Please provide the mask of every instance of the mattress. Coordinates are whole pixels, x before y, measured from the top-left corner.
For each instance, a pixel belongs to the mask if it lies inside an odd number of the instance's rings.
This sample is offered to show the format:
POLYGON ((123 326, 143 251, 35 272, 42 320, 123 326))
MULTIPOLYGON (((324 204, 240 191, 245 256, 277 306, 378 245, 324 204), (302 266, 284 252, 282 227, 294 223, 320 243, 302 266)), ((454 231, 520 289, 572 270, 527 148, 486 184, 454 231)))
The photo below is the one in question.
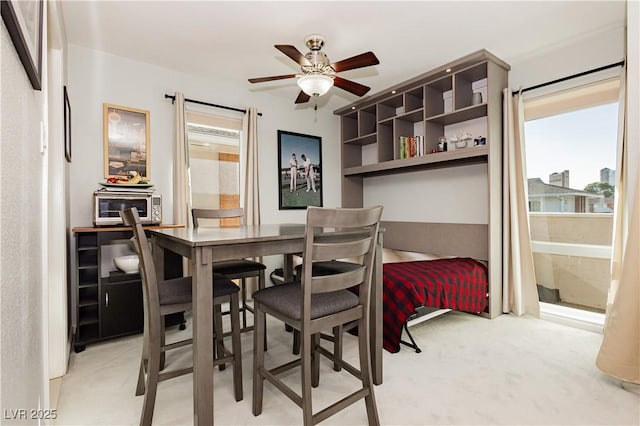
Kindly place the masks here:
POLYGON ((383 264, 383 346, 388 351, 394 353, 399 351, 402 328, 409 317, 421 306, 449 309, 473 313, 482 313, 487 308, 487 266, 471 258, 446 258, 433 260, 387 263, 383 264))

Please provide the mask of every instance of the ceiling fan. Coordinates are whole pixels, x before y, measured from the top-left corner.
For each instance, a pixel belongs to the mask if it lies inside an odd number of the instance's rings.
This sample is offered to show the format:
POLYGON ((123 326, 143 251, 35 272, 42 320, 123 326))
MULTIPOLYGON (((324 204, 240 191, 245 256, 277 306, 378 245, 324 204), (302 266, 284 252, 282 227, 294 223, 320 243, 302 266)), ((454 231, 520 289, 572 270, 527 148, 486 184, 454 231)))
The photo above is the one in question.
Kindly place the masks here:
POLYGON ((304 55, 295 47, 291 45, 275 45, 274 47, 299 64, 301 68, 301 73, 248 79, 250 83, 257 83, 298 77, 297 83, 301 90, 295 101, 296 104, 308 102, 310 98, 324 95, 333 85, 358 96, 364 96, 371 88, 335 75, 338 72, 350 70, 379 64, 378 58, 370 51, 333 63, 329 59, 325 53, 320 50, 324 44, 324 38, 316 33, 305 37, 305 44, 311 50, 304 55))

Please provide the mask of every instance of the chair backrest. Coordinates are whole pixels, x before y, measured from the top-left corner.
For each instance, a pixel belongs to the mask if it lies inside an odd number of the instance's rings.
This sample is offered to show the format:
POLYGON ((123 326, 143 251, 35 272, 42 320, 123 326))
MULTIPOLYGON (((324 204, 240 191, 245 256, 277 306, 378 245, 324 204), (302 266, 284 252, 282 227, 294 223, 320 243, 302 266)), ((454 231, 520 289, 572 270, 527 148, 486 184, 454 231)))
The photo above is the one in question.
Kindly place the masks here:
POLYGON ((303 310, 309 311, 310 307, 311 294, 341 290, 359 286, 359 294, 360 302, 368 311, 370 289, 372 280, 375 253, 378 235, 379 224, 383 209, 382 205, 369 208, 328 208, 308 207, 304 250, 302 255, 303 261, 301 271, 304 302, 303 310), (360 267, 344 272, 339 272, 330 275, 312 276, 312 262, 325 261, 342 258, 359 258, 360 267))
POLYGON ((160 306, 157 277, 150 246, 141 222, 137 209, 135 207, 121 211, 121 214, 124 224, 132 227, 133 235, 133 243, 139 258, 139 266, 142 282, 144 307, 145 319, 144 317, 145 328, 148 332, 148 336, 155 336, 160 334, 160 306))
MULTIPOLYGON (((202 219, 227 219, 238 218, 241 226, 244 222, 244 212, 242 208, 222 209, 198 209, 194 208, 192 211, 192 215, 193 223, 196 228, 200 225, 199 220, 202 219)), ((221 226, 224 226, 223 222, 221 220, 221 226)))

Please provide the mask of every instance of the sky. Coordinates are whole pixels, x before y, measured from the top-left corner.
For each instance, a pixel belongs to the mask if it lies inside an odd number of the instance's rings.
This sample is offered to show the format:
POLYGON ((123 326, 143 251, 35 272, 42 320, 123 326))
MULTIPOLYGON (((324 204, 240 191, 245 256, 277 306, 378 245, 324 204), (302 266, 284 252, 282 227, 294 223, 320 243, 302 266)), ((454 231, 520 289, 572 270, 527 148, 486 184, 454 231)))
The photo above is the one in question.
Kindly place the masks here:
POLYGON ((570 187, 582 190, 587 184, 600 181, 600 170, 605 167, 616 171, 616 159, 618 116, 618 103, 610 104, 525 122, 526 165, 528 178, 541 178, 545 183, 549 183, 549 174, 570 170, 570 187))

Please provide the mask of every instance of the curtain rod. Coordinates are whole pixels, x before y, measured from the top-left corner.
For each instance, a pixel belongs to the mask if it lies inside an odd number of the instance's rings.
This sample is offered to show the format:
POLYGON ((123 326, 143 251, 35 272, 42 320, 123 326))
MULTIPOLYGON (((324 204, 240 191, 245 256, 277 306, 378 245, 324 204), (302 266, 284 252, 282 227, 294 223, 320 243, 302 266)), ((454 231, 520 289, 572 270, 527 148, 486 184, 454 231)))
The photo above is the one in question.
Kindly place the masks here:
MULTIPOLYGON (((185 102, 189 102, 198 104, 208 106, 224 109, 240 112, 244 113, 248 112, 244 109, 242 109, 231 107, 215 104, 205 102, 192 99, 184 98, 185 102)), ((166 94, 163 96, 167 99, 171 99, 172 101, 172 105, 175 101, 175 96, 166 94)), ((262 116, 262 113, 258 112, 258 116, 262 116)))
POLYGON ((625 60, 596 68, 554 80, 529 87, 521 90, 513 91, 512 95, 525 92, 543 87, 568 80, 586 75, 605 70, 611 68, 624 65, 625 60))

